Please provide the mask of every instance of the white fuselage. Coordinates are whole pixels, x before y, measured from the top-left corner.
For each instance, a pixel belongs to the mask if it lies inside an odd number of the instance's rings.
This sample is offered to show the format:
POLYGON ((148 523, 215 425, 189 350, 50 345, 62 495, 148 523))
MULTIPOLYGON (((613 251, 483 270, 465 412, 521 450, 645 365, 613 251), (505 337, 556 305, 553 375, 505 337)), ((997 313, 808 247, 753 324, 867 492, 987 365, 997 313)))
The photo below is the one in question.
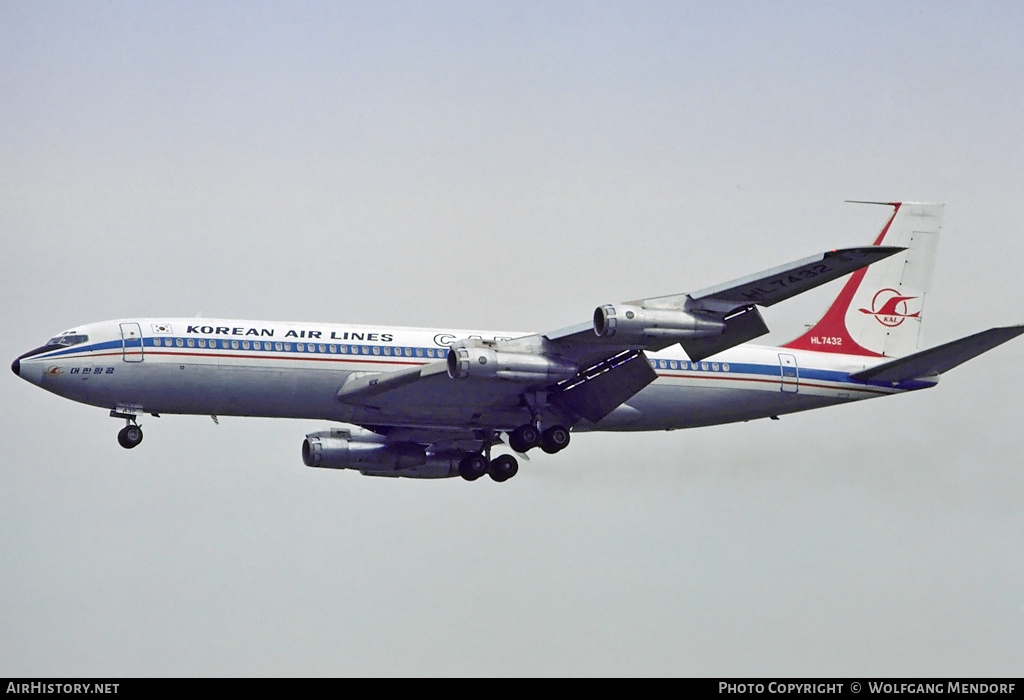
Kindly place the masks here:
MULTIPOLYGON (((355 373, 382 373, 444 361, 449 345, 463 338, 501 339, 528 335, 522 333, 207 319, 130 319, 77 326, 75 333, 89 340, 20 358, 19 376, 63 397, 125 413, 224 415, 320 419, 359 424, 403 425, 401 416, 380 416, 337 400, 338 389, 355 373)), ((598 423, 579 422, 573 430, 667 430, 749 420, 933 386, 934 381, 914 381, 893 385, 852 380, 849 375, 885 360, 872 358, 743 344, 699 363, 691 362, 679 346, 647 354, 658 378, 598 423)), ((436 421, 419 416, 412 428, 451 425, 440 415, 436 421)), ((510 416, 508 428, 522 418, 510 416)))

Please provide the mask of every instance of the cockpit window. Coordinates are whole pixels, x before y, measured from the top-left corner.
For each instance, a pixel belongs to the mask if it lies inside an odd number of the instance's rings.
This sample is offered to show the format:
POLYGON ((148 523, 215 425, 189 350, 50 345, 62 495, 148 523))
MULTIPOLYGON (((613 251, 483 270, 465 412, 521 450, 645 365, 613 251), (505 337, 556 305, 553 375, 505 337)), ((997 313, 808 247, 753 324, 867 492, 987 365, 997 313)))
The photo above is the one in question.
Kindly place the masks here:
POLYGON ((56 336, 50 339, 47 343, 48 346, 62 346, 67 347, 84 343, 88 341, 88 336, 83 334, 67 334, 56 336))

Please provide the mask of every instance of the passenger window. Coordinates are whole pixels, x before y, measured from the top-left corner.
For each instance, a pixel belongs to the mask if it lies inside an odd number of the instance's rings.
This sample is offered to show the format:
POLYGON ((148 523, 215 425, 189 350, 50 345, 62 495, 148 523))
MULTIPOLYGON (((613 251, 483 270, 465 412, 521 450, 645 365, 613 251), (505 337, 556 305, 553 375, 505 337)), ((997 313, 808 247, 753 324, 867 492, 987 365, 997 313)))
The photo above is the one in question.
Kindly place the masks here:
POLYGON ((240 342, 232 340, 234 341, 231 341, 231 347, 236 350, 239 349, 239 343, 240 342))
POLYGON ((183 341, 181 338, 177 338, 179 339, 176 339, 175 343, 177 347, 183 347, 184 345, 183 341))
POLYGON ((242 347, 243 349, 248 350, 250 347, 249 341, 242 341, 242 347))

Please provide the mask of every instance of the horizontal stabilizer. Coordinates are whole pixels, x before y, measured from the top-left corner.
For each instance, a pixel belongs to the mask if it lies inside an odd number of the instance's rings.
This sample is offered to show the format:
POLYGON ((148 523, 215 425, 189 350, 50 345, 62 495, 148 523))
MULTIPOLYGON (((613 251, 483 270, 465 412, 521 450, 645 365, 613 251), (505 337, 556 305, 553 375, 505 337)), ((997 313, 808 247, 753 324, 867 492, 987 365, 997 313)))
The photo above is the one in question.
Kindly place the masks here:
POLYGON ((993 328, 958 340, 904 357, 851 375, 852 378, 867 381, 898 382, 939 375, 1024 333, 1024 325, 993 328))

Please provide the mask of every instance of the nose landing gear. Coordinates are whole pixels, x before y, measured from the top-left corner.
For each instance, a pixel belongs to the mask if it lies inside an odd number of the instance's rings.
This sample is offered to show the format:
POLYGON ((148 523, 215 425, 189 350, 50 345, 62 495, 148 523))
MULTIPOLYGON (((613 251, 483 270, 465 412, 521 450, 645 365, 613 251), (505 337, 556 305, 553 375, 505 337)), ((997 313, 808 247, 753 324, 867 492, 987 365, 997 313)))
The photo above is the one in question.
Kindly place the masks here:
MULTIPOLYGON (((131 449, 139 445, 143 439, 143 434, 141 429, 137 423, 138 416, 143 414, 140 406, 120 404, 110 411, 110 416, 116 418, 124 419, 126 423, 125 427, 118 432, 117 439, 119 444, 126 449, 131 449)), ((156 417, 160 417, 156 412, 150 414, 156 417)))
POLYGON ((141 428, 134 423, 130 423, 118 432, 117 439, 119 444, 126 449, 131 449, 140 444, 143 439, 143 434, 141 428))

